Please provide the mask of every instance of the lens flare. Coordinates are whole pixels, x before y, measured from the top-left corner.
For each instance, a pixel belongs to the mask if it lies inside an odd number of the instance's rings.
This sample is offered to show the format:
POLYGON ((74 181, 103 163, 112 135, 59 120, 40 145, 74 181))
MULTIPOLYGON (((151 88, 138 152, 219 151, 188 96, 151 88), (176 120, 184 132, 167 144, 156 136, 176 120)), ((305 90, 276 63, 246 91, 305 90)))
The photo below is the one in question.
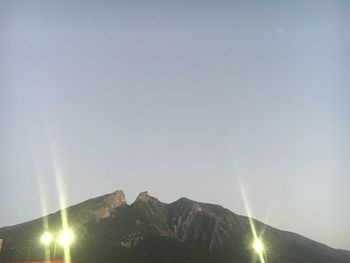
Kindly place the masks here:
POLYGON ((59 198, 59 202, 61 211, 61 219, 63 231, 61 234, 59 238, 60 243, 63 244, 64 256, 64 260, 67 262, 71 262, 70 248, 69 244, 73 241, 73 236, 70 231, 69 228, 67 211, 66 207, 66 203, 62 173, 62 168, 59 161, 60 161, 57 154, 57 147, 54 146, 53 142, 51 142, 51 152, 53 168, 56 180, 56 184, 59 198))
POLYGON ((65 247, 70 245, 74 240, 74 236, 72 232, 73 231, 71 231, 67 229, 63 231, 59 236, 59 241, 61 245, 65 247))
POLYGON ((252 218, 252 214, 248 204, 247 198, 242 184, 241 181, 240 179, 239 182, 239 183, 244 204, 248 217, 249 222, 253 237, 254 238, 253 245, 254 250, 256 251, 259 257, 261 263, 267 263, 267 257, 265 251, 264 245, 263 244, 259 238, 257 234, 253 219, 252 218))
POLYGON ((44 233, 43 233, 40 239, 40 241, 43 245, 48 246, 52 243, 53 239, 53 235, 51 233, 47 232, 46 232, 44 233))
POLYGON ((258 253, 262 253, 264 250, 264 246, 261 240, 260 239, 256 239, 253 244, 253 246, 254 250, 258 253))
MULTIPOLYGON (((39 158, 34 146, 32 144, 32 154, 35 172, 38 187, 40 199, 41 209, 43 217, 43 229, 45 232, 49 232, 48 214, 48 210, 47 199, 46 190, 44 184, 43 173, 42 168, 40 164, 39 158)), ((47 245, 44 246, 45 260, 49 262, 50 256, 50 247, 47 245)), ((42 241, 41 243, 45 244, 46 243, 42 241)))

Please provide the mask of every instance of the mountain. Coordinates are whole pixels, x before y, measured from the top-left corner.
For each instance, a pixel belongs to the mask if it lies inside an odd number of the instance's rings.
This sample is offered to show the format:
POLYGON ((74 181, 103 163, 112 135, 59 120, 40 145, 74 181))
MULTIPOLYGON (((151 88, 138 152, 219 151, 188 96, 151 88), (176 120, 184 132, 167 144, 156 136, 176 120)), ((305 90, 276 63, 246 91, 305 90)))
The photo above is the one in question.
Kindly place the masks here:
MULTIPOLYGON (((69 227, 75 232, 75 241, 70 248, 72 260, 81 263, 138 263, 190 263, 199 262, 203 263, 260 262, 252 246, 253 238, 248 218, 234 213, 218 205, 202 203, 183 198, 169 204, 163 203, 146 192, 140 193, 136 200, 130 205, 126 203, 124 192, 119 191, 89 200, 66 209, 69 219, 69 227)), ((334 249, 296 234, 279 230, 253 219, 257 231, 264 241, 265 251, 269 263, 278 262, 288 263, 311 262, 340 263, 350 262, 350 251, 334 249)), ((8 262, 44 259, 45 250, 39 241, 44 229, 44 225, 48 225, 51 232, 55 233, 61 229, 61 210, 39 219, 13 226, 0 228, 0 239, 3 239, 3 246, 0 255, 0 262, 8 262)), ((62 247, 57 247, 56 260, 63 257, 62 247)))

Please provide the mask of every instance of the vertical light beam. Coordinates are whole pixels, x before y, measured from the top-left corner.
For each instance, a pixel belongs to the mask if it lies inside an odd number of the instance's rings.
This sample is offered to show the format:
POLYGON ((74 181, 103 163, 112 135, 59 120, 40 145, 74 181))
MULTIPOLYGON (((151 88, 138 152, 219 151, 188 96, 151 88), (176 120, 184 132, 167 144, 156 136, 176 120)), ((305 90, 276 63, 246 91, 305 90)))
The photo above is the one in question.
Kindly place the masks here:
MULTIPOLYGON (((59 160, 56 151, 55 147, 51 146, 52 161, 55 177, 58 195, 59 195, 59 202, 61 214, 61 220, 62 224, 63 232, 65 232, 69 231, 68 218, 66 206, 66 201, 65 197, 64 186, 62 177, 61 168, 59 164, 59 160)), ((65 262, 71 262, 70 249, 69 245, 65 245, 64 247, 63 245, 64 254, 64 258, 65 262)))
MULTIPOLYGON (((45 233, 49 233, 49 228, 48 217, 47 219, 48 212, 47 197, 43 181, 42 170, 40 167, 38 158, 36 154, 35 153, 34 147, 32 145, 32 154, 37 185, 39 190, 40 203, 41 207, 41 212, 43 216, 43 228, 45 233)), ((44 246, 44 252, 45 260, 48 261, 50 260, 50 246, 44 246)))
POLYGON ((238 178, 239 180, 239 184, 245 208, 248 218, 252 234, 254 239, 253 242, 253 247, 259 256, 260 262, 265 263, 267 263, 264 258, 263 252, 265 252, 259 248, 258 252, 255 248, 256 244, 258 244, 259 240, 261 244, 262 244, 259 238, 258 237, 254 223, 252 218, 252 214, 250 209, 249 206, 244 188, 240 178, 238 178))

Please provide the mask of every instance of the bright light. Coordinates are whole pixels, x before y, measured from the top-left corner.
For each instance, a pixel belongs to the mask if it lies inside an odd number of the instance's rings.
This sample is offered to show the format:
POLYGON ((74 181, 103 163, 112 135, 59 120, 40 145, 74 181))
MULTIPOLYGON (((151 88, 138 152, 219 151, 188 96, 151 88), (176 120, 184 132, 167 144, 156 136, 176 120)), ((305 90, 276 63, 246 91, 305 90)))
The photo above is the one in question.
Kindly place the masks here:
POLYGON ((46 232, 44 233, 43 233, 40 239, 40 242, 46 246, 49 246, 50 244, 53 240, 53 235, 51 233, 47 232, 46 232))
POLYGON ((59 241, 62 246, 68 246, 74 241, 74 237, 73 233, 69 230, 64 230, 59 236, 59 241))
POLYGON ((257 239, 256 239, 253 244, 253 247, 256 252, 260 254, 261 253, 264 251, 264 246, 261 240, 257 239))

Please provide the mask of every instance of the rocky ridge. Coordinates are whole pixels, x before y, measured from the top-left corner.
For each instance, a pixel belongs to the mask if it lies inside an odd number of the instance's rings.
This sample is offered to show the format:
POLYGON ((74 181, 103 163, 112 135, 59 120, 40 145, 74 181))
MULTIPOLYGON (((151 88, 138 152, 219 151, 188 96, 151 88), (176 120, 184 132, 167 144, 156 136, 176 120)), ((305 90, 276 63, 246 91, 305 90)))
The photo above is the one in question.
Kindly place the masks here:
MULTIPOLYGON (((213 262, 254 262, 256 255, 251 247, 252 237, 248 217, 237 215, 221 206, 196 202, 185 198, 181 198, 173 203, 166 204, 151 196, 146 192, 142 192, 132 204, 127 204, 123 191, 119 190, 113 193, 92 199, 66 209, 69 216, 70 227, 75 230, 77 242, 72 249, 72 257, 79 262, 89 263, 106 262, 122 262, 127 263, 146 262, 213 262)), ((253 220, 258 233, 263 233, 263 237, 270 262, 312 262, 324 262, 341 263, 350 262, 349 252, 334 249, 308 239, 296 234, 275 229, 256 220, 253 220)), ((30 222, 9 228, 0 228, 0 238, 4 238, 4 246, 0 258, 0 262, 19 260, 23 259, 27 253, 28 244, 38 239, 43 230, 43 221, 48 222, 51 232, 60 229, 60 210, 58 212, 30 222)), ((39 245, 31 246, 31 259, 42 259, 43 249, 39 245)), ((58 250, 58 257, 62 256, 58 250)))

